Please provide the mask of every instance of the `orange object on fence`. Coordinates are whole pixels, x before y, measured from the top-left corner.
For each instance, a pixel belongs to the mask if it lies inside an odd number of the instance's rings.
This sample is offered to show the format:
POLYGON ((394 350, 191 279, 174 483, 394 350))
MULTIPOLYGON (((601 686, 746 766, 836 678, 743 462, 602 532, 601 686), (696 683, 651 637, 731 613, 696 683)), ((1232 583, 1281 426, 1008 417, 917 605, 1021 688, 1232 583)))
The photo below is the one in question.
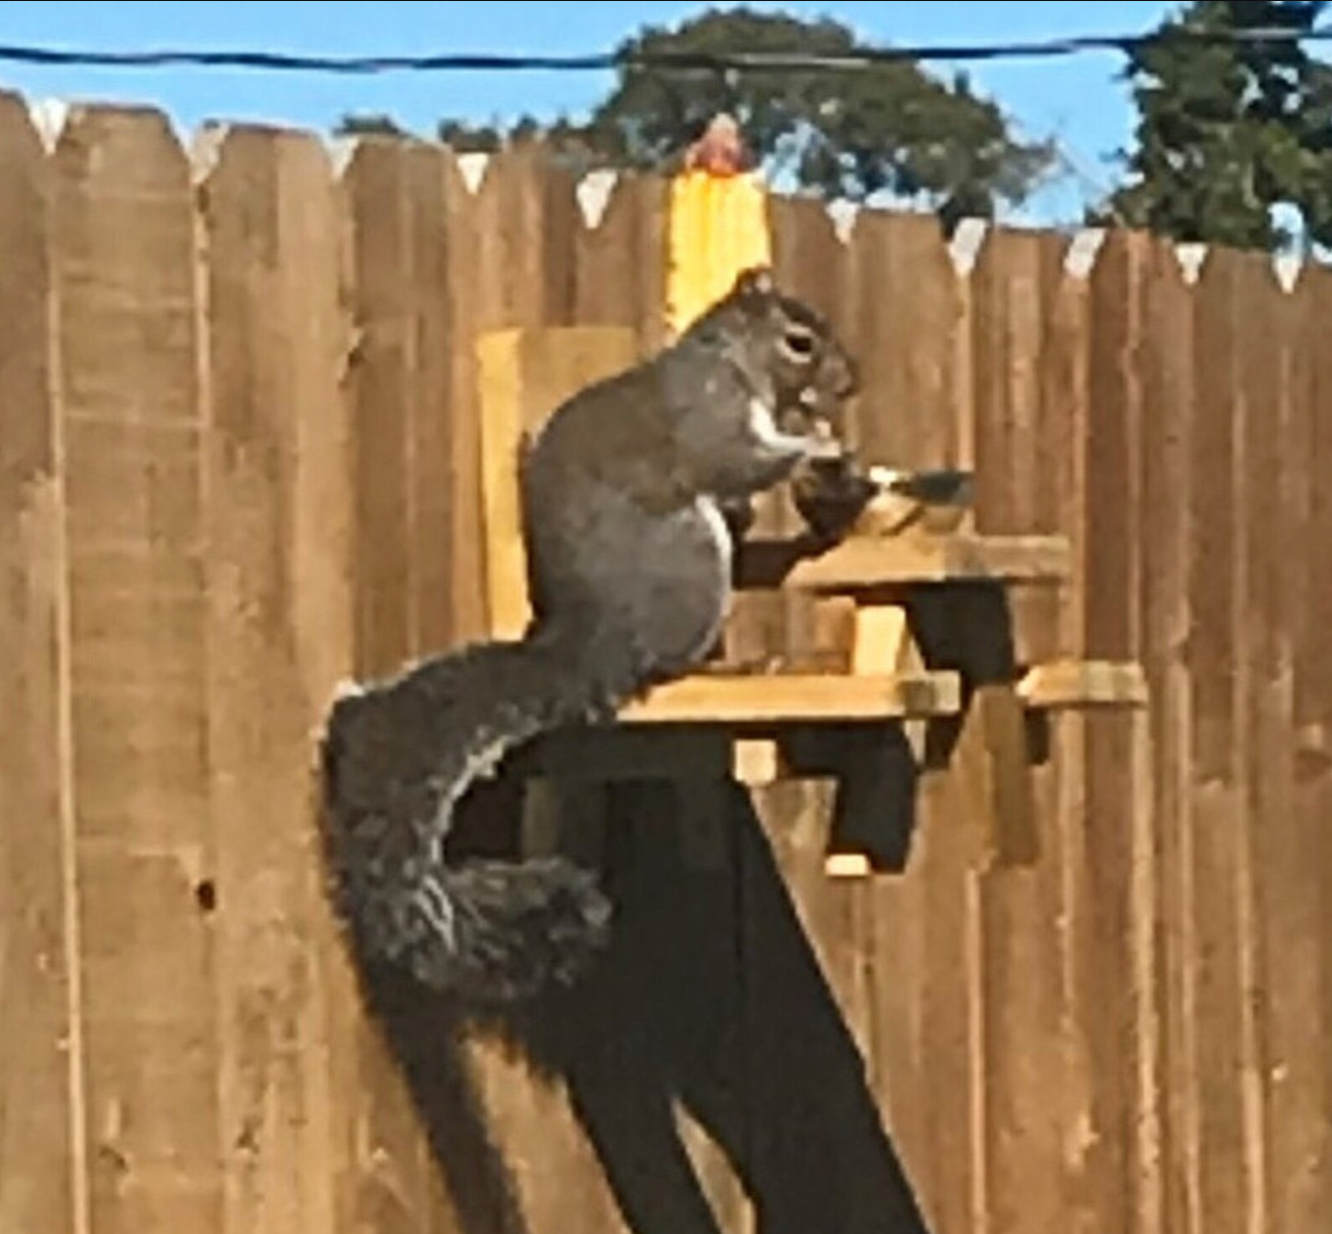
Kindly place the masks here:
POLYGON ((741 170, 743 158, 733 120, 718 116, 702 139, 686 154, 685 169, 672 182, 670 200, 666 313, 670 335, 677 336, 707 307, 728 292, 740 270, 772 262, 766 191, 755 174, 741 170))

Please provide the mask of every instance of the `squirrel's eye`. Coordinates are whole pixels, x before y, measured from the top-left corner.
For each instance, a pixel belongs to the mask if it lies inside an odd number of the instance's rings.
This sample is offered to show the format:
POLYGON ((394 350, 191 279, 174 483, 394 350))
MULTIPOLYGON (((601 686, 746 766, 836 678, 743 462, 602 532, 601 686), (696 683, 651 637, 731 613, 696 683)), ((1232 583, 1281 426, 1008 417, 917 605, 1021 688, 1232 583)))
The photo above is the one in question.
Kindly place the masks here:
POLYGON ((815 342, 814 335, 809 331, 788 328, 784 333, 783 338, 784 347, 794 356, 801 359, 807 359, 813 354, 815 342))

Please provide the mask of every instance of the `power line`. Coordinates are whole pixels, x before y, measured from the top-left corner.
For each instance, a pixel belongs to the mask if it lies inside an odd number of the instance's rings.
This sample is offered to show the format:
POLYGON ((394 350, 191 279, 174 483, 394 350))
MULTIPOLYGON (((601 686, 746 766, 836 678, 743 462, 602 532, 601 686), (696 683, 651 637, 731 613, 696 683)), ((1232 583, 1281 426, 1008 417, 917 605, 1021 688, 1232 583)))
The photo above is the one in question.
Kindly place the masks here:
POLYGON ((1133 55, 1157 43, 1192 43, 1201 46, 1256 46, 1332 41, 1332 27, 1303 31, 1278 28, 1210 31, 1174 27, 1139 35, 1088 35, 1009 43, 906 46, 860 49, 843 53, 821 54, 753 52, 639 52, 630 50, 568 55, 485 53, 453 53, 343 57, 262 51, 222 51, 167 49, 136 51, 102 51, 0 44, 0 61, 41 67, 140 68, 183 67, 364 75, 391 72, 499 71, 593 71, 632 67, 664 71, 862 71, 893 62, 958 62, 1029 58, 1058 58, 1098 51, 1133 55))

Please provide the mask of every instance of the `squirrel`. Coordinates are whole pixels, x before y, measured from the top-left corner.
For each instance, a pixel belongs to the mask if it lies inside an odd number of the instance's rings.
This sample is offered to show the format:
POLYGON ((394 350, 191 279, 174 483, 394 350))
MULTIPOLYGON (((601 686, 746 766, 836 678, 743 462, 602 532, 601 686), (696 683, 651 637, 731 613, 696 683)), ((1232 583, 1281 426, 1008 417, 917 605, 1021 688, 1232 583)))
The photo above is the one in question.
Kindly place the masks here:
POLYGON ((729 605, 734 534, 726 515, 815 461, 841 458, 841 409, 857 388, 857 368, 821 314, 778 289, 769 269, 743 271, 729 291, 657 355, 572 395, 519 444, 517 467, 531 609, 531 622, 517 641, 482 641, 423 659, 390 680, 343 688, 332 703, 320 742, 325 846, 334 904, 365 959, 405 967, 419 982, 479 1012, 497 1011, 574 981, 607 938, 611 909, 593 874, 563 858, 449 861, 444 850, 456 807, 467 790, 528 740, 561 727, 609 722, 624 704, 701 663, 713 649, 729 605))

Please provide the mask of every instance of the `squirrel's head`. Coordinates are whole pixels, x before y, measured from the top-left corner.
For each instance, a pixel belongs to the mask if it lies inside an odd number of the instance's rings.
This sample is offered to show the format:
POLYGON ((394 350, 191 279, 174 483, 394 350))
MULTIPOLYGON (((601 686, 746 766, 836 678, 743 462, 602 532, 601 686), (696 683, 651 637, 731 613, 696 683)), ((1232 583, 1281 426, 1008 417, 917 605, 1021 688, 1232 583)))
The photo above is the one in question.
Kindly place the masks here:
POLYGON ((858 388, 858 373, 853 359, 837 339, 828 321, 809 305, 780 291, 769 268, 757 267, 741 272, 729 293, 708 313, 740 346, 732 351, 745 368, 769 382, 775 402, 774 418, 784 431, 802 434, 822 425, 840 437, 844 427, 844 407, 858 388))

